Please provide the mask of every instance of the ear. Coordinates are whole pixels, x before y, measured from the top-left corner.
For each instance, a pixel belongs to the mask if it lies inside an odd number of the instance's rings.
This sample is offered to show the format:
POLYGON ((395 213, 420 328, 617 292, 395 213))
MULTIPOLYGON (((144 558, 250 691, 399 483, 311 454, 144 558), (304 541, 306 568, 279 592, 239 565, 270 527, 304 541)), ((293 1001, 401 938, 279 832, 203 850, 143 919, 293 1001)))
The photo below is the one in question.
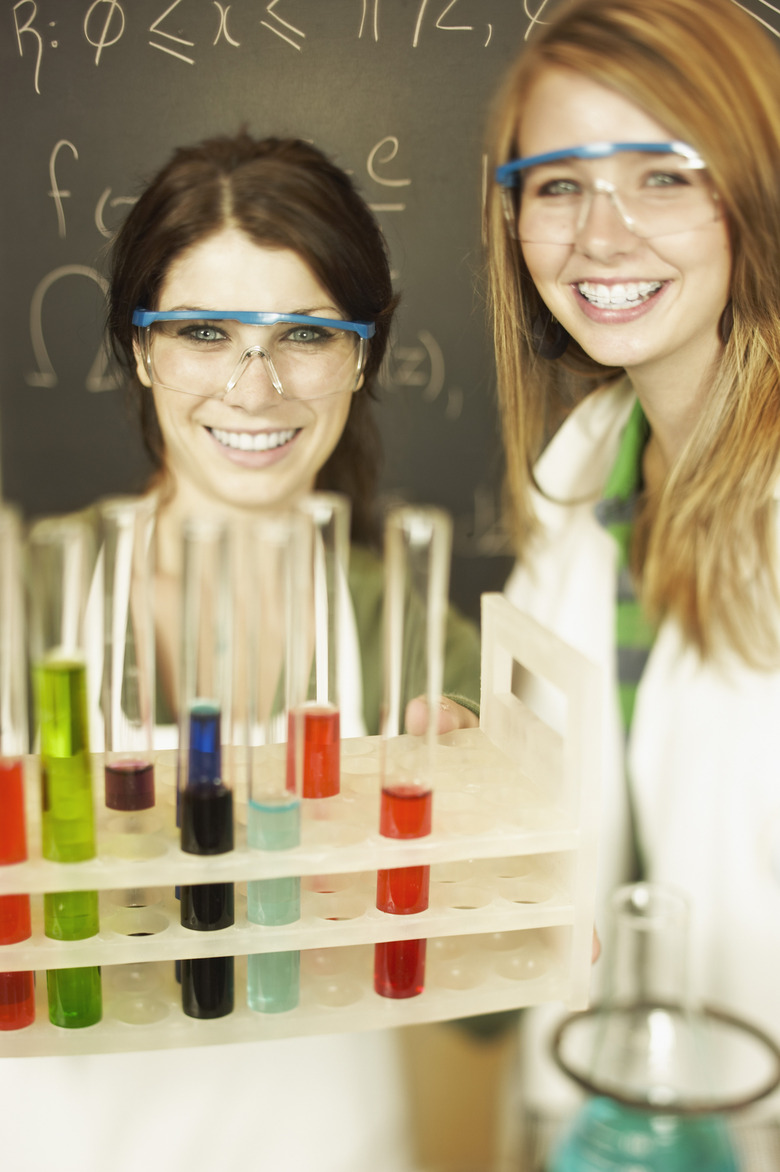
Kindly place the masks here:
POLYGON ((150 389, 152 385, 151 377, 140 344, 137 339, 133 341, 133 350, 136 366, 136 374, 141 384, 150 389))

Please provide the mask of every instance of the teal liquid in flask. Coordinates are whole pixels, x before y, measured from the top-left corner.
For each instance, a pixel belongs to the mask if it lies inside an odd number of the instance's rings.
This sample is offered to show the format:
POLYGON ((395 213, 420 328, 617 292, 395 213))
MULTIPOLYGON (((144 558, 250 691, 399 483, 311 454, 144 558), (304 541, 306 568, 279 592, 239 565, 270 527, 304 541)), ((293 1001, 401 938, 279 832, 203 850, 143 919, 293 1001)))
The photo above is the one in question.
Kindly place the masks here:
POLYGON ((595 1097, 585 1104, 546 1167, 549 1172, 651 1172, 740 1172, 726 1123, 718 1115, 688 1116, 653 1113, 628 1107, 606 1097, 595 1097))

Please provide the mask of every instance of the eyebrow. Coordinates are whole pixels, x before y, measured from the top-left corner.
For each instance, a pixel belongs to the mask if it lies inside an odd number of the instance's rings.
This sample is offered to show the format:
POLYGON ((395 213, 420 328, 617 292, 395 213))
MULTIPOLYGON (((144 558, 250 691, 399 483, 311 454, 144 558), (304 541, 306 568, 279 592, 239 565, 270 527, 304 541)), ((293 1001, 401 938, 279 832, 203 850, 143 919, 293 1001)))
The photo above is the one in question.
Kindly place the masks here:
MULTIPOLYGON (((325 311, 331 311, 337 314, 343 312, 331 304, 319 307, 301 308, 295 308, 280 310, 263 310, 255 312, 269 312, 278 313, 282 315, 291 314, 302 316, 319 316, 325 311)), ((217 309, 213 306, 207 307, 188 304, 159 308, 158 312, 190 312, 195 316, 202 314, 206 315, 213 312, 230 312, 230 310, 217 309)), ((236 307, 232 307, 236 312, 241 311, 236 307)))

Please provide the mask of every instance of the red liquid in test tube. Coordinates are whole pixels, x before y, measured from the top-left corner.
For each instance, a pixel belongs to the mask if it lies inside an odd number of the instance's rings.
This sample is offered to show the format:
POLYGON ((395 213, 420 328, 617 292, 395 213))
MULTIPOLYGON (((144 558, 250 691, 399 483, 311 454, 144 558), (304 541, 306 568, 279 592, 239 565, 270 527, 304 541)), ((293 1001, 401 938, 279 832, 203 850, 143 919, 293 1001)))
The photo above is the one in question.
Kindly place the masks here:
MULTIPOLYGON (((340 714, 335 707, 328 705, 309 705, 290 713, 288 721, 288 738, 291 745, 295 744, 294 721, 303 718, 303 749, 302 792, 303 798, 323 798, 337 795, 340 790, 340 714)), ((292 750, 288 755, 288 789, 295 793, 295 754, 292 750)))
POLYGON ((2 812, 0 819, 0 864, 8 864, 24 861, 27 856, 24 810, 23 766, 21 760, 0 760, 0 808, 2 812))
MULTIPOLYGON (((374 983, 376 992, 382 996, 398 999, 414 996, 422 992, 424 984, 426 941, 421 939, 380 943, 375 946, 374 983)), ((432 822, 432 791, 411 785, 382 788, 380 811, 380 833, 387 838, 406 839, 422 837, 430 834, 432 822)), ((377 909, 392 914, 413 914, 427 909, 429 897, 429 866, 416 866, 380 870, 377 874, 377 909)))
MULTIPOLYGON (((403 506, 389 512, 385 528, 384 677, 382 778, 379 829, 383 837, 399 840, 422 839, 431 834, 432 825, 434 750, 437 734, 434 717, 442 691, 447 589, 451 543, 451 521, 440 509, 403 506), (428 703, 427 727, 411 737, 394 761, 390 744, 404 733, 404 715, 410 700, 421 695, 428 703)), ((410 998, 423 992, 426 946, 426 939, 388 941, 375 946, 374 987, 377 994, 392 999, 410 998)), ((392 915, 415 915, 428 909, 430 872, 427 864, 383 869, 377 871, 377 909, 392 915)))
MULTIPOLYGON (((27 856, 24 813, 23 766, 21 760, 0 761, 0 864, 10 864, 24 861, 27 856)), ((34 982, 32 971, 0 972, 0 1030, 19 1029, 31 1024, 35 1016, 34 982)), ((22 894, 0 895, 0 945, 11 944, 27 939, 31 933, 29 896, 22 894)))

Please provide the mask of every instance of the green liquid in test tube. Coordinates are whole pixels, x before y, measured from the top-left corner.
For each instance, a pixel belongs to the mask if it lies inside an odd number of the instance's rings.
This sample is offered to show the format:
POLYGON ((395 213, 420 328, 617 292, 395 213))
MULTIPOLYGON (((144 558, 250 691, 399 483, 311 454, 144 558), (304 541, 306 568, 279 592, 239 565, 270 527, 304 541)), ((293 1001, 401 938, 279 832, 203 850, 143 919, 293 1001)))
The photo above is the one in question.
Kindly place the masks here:
POLYGON ((86 670, 83 663, 52 659, 39 666, 36 674, 39 719, 41 732, 42 844, 43 857, 58 862, 75 862, 95 857, 95 832, 91 772, 87 730, 86 670))
MULTIPOLYGON (((95 855, 95 827, 87 728, 86 672, 84 664, 76 661, 51 659, 38 668, 36 675, 41 737, 42 828, 44 857, 63 863, 80 861, 95 855)), ((97 1023, 103 1014, 99 968, 90 967, 48 970, 47 977, 50 1018, 53 1024, 67 1028, 78 1028, 97 1023)), ((89 891, 47 893, 44 897, 44 922, 46 936, 63 941, 85 939, 96 934, 99 928, 97 892, 89 891)))
MULTIPOLYGON (((43 857, 66 866, 95 857, 96 845, 87 708, 86 658, 84 651, 84 621, 88 565, 88 531, 83 523, 72 518, 48 518, 34 525, 30 533, 29 546, 31 595, 30 614, 30 639, 40 760, 43 857)), ((99 1022, 102 1014, 100 969, 96 966, 49 969, 47 977, 50 1022, 63 1028, 82 1028, 99 1022)), ((44 895, 44 926, 47 937, 62 941, 81 940, 95 935, 99 929, 97 892, 65 890, 44 895)))

